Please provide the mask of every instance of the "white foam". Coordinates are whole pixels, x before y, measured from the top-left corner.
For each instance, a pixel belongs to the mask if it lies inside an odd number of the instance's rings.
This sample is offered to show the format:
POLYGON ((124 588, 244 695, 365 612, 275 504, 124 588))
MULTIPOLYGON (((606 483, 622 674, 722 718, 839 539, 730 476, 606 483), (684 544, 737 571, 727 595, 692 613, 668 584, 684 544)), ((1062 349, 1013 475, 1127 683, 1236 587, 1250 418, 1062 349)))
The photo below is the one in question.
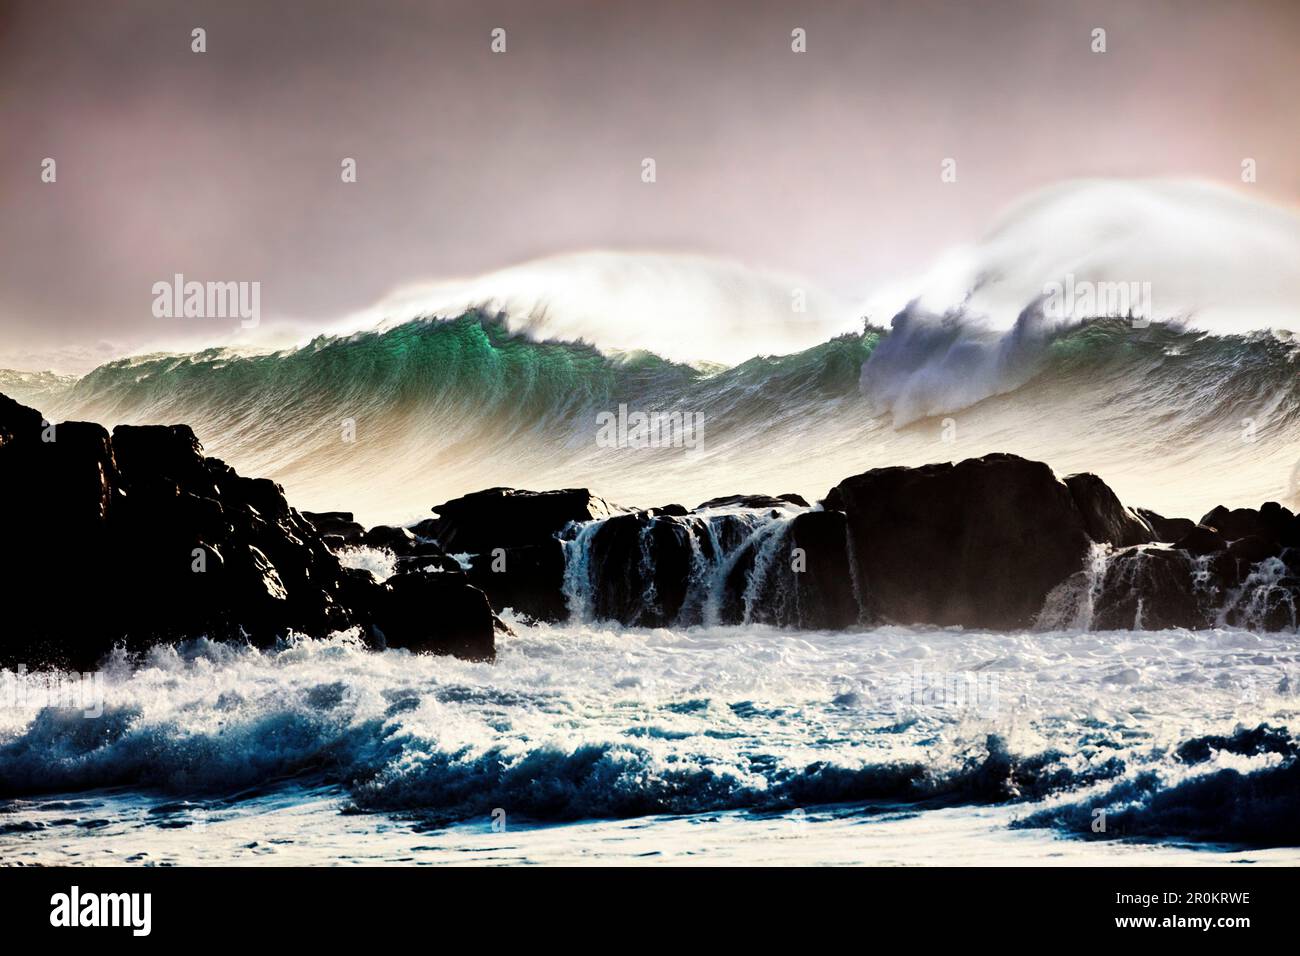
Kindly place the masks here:
POLYGON ((861 325, 852 303, 803 278, 748 267, 736 262, 702 256, 648 252, 593 251, 548 257, 472 278, 411 285, 396 292, 371 309, 346 320, 342 327, 349 330, 399 323, 423 316, 454 317, 475 306, 505 313, 508 328, 539 340, 586 341, 609 353, 648 351, 673 361, 736 364, 759 354, 785 354, 807 348, 861 325))
POLYGON ((1049 309, 1052 283, 1091 288, 1136 284, 1151 294, 1135 312, 1141 319, 1168 322, 1219 335, 1296 328, 1300 296, 1300 215, 1242 192, 1203 182, 1178 180, 1088 180, 1060 184, 1031 195, 1008 209, 980 241, 951 250, 921 277, 887 284, 869 296, 863 311, 877 323, 892 324, 892 332, 862 368, 862 392, 899 427, 924 417, 961 410, 986 398, 1015 390, 1040 370, 1044 345, 1055 330, 1102 314, 1083 298, 1049 309))
MULTIPOLYGON (((1248 771, 1273 759, 1221 756, 1196 768, 1180 767, 1166 751, 1191 736, 1295 718, 1300 655, 1293 635, 1216 632, 999 633, 881 628, 861 633, 793 633, 761 627, 666 630, 531 626, 515 620, 516 637, 503 639, 497 665, 365 650, 352 636, 300 641, 273 653, 200 641, 155 651, 137 666, 118 656, 105 673, 105 717, 93 721, 70 709, 0 708, 0 778, 30 794, 79 790, 72 802, 34 797, 9 805, 0 834, 0 858, 44 862, 337 862, 508 862, 637 861, 648 852, 681 862, 1113 862, 1131 859, 1138 850, 1113 841, 1060 841, 1049 831, 1008 831, 1007 826, 1042 803, 863 816, 815 808, 821 780, 916 761, 938 776, 979 758, 991 733, 1022 754, 1059 748, 1074 773, 1116 755, 1130 763, 1128 776, 1152 767, 1171 780, 1229 765, 1248 771), (904 692, 919 674, 995 674, 996 709, 943 706, 904 692), (339 816, 354 796, 380 807, 461 807, 464 822, 430 835, 386 814, 339 816), (726 805, 759 805, 786 775, 813 765, 806 813, 754 816, 726 805), (310 777, 231 802, 229 794, 323 766, 353 783, 351 792, 310 777), (638 797, 666 801, 687 814, 624 822, 590 820, 636 807, 638 797), (539 828, 527 818, 541 806, 572 813, 588 822, 539 828), (163 793, 98 790, 123 783, 161 788, 163 793), (492 832, 493 809, 507 813, 508 831, 492 832)), ((1217 863, 1220 853, 1146 847, 1142 858, 1217 863)), ((1295 849, 1247 853, 1249 859, 1296 862, 1295 849)))
POLYGON ((1300 296, 1300 218, 1294 209, 1277 206, 1245 191, 1201 181, 1100 179, 1063 182, 1031 194, 1006 209, 979 241, 952 249, 922 276, 881 287, 867 299, 866 312, 877 322, 886 321, 915 299, 922 311, 940 315, 959 308, 993 329, 1009 330, 1026 307, 1043 297, 1046 284, 1073 275, 1078 282, 1150 282, 1156 318, 1185 317, 1192 327, 1220 334, 1239 334, 1278 327, 1294 329, 1300 296))

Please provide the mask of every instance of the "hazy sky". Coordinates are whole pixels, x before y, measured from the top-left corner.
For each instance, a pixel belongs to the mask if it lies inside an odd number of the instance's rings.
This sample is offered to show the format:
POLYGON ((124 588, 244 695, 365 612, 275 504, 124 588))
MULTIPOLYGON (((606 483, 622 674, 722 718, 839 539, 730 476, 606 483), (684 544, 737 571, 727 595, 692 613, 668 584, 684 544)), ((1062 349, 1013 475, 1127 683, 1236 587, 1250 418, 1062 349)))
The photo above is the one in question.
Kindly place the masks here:
POLYGON ((539 256, 597 248, 698 252, 800 275, 849 297, 875 278, 920 269, 946 245, 976 236, 1000 207, 1032 188, 1078 176, 1193 176, 1238 184, 1242 157, 1258 161, 1258 193, 1292 205, 1300 198, 1300 2, 856 2, 452 2, 0 1, 0 357, 138 346, 172 333, 151 314, 152 284, 179 271, 193 279, 260 281, 264 315, 322 322, 370 304, 404 282, 477 274, 539 256), (358 160, 358 183, 340 182, 343 157, 358 160), (939 182, 944 157, 957 159, 958 183, 939 182), (507 29, 507 53, 489 51, 493 27, 507 29), (1107 29, 1107 53, 1090 52, 1092 28, 1107 29), (207 30, 207 53, 191 53, 191 28, 207 30), (807 29, 807 53, 791 53, 791 29, 807 29), (57 159, 57 183, 40 182, 43 158, 57 159), (658 182, 641 182, 642 158, 656 159, 658 182))

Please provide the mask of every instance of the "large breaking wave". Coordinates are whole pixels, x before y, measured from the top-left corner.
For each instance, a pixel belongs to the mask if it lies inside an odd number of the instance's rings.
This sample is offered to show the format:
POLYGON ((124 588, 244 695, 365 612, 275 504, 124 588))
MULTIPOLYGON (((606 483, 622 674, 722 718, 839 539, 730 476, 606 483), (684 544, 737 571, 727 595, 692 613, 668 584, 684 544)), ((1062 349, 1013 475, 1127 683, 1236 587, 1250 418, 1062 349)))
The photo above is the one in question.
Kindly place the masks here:
POLYGON ((197 642, 112 661, 103 673, 100 719, 86 720, 82 707, 45 705, 32 687, 41 677, 0 672, 0 693, 28 685, 0 723, 0 837, 31 824, 35 798, 123 788, 158 803, 159 825, 184 825, 192 811, 273 796, 278 788, 321 787, 345 808, 412 815, 433 826, 487 818, 498 807, 515 819, 547 821, 740 811, 776 813, 837 803, 920 810, 959 806, 1007 806, 1025 827, 1047 827, 1090 836, 1098 807, 1111 815, 1105 839, 1139 836, 1294 845, 1296 740, 1279 721, 1295 719, 1295 650, 1284 637, 1231 632, 1206 634, 1098 633, 997 634, 900 628, 841 634, 750 628, 675 630, 554 629, 520 624, 495 665, 366 650, 346 634, 264 650, 197 642), (949 693, 946 669, 978 676, 987 693, 974 697, 949 693))
POLYGON ((275 353, 226 348, 121 359, 80 378, 0 372, 0 388, 60 418, 192 424, 208 449, 244 472, 277 478, 300 508, 353 510, 367 522, 415 519, 439 502, 485 486, 589 486, 611 500, 634 505, 694 502, 737 492, 799 493, 812 501, 845 476, 882 464, 918 464, 1003 450, 1046 461, 1060 473, 1088 470, 1101 474, 1127 503, 1197 518, 1217 504, 1255 506, 1271 498, 1300 504, 1300 348, 1293 334, 1300 295, 1300 217, 1242 194, 1200 183, 1087 181, 1045 189, 1009 210, 979 242, 951 251, 927 275, 872 292, 864 307, 870 321, 853 320, 833 298, 776 277, 683 257, 597 253, 548 260, 463 283, 445 283, 397 297, 344 331, 275 353), (620 409, 692 413, 703 425, 691 448, 602 447, 597 417, 620 409), (1140 328, 1085 300, 1058 309, 1043 300, 1047 285, 1139 282, 1152 286, 1140 328), (739 363, 727 367, 688 361, 719 356, 739 363), (790 312, 806 290, 807 314, 790 312))
POLYGON ((84 418, 109 423, 188 422, 210 451, 243 471, 277 478, 300 508, 353 510, 369 521, 415 519, 439 502, 477 488, 590 486, 611 500, 640 505, 698 501, 735 492, 798 493, 815 500, 841 478, 880 465, 913 464, 1005 451, 1047 461, 1061 474, 1085 469, 1101 474, 1128 503, 1198 517, 1218 503, 1255 506, 1268 499, 1296 502, 1295 471, 1300 455, 1300 344, 1280 331, 1218 336, 1157 323, 1140 330, 1116 319, 1027 332, 976 347, 960 317, 934 323, 902 312, 889 330, 871 327, 792 355, 754 358, 729 369, 694 367, 642 353, 608 355, 583 343, 541 341, 510 331, 501 317, 473 311, 452 320, 415 320, 390 329, 316 340, 301 349, 260 355, 222 350, 114 361, 77 380, 6 381, 10 394, 36 402, 54 419, 84 418), (703 423, 698 447, 612 448, 597 444, 598 414, 631 410, 695 413, 703 423))

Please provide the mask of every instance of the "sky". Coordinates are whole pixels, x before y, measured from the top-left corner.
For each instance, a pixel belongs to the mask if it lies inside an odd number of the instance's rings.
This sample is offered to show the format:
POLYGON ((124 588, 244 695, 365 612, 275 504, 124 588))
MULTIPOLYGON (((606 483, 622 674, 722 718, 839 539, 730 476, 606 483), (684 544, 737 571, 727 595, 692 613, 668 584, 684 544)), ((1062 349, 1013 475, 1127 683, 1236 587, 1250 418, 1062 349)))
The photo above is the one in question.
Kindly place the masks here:
POLYGON ((287 329, 321 328, 410 284, 475 276, 539 259, 595 249, 704 256, 802 278, 835 296, 858 297, 874 282, 922 270, 952 244, 974 240, 1006 205, 1036 189, 1078 177, 1192 177, 1235 186, 1288 207, 1300 202, 1299 4, 1287 0, 1071 2, 654 2, 333 2, 329 0, 96 2, 0 0, 0 365, 78 371, 128 349, 235 334, 233 328, 154 316, 152 286, 178 272, 193 280, 260 282, 264 322, 287 329), (1257 183, 1241 187, 1241 161, 1256 163, 1257 183), (343 158, 356 159, 357 182, 341 181, 343 158), (191 51, 193 28, 206 29, 206 53, 191 51), (506 52, 491 52, 491 30, 505 29, 506 52), (806 53, 790 50, 794 28, 806 29, 806 53), (941 163, 956 159, 956 182, 941 182, 941 163), (1094 28, 1106 29, 1106 52, 1092 52, 1094 28), (56 160, 57 181, 41 181, 45 158, 56 160), (656 182, 641 179, 645 158, 656 160, 656 182))

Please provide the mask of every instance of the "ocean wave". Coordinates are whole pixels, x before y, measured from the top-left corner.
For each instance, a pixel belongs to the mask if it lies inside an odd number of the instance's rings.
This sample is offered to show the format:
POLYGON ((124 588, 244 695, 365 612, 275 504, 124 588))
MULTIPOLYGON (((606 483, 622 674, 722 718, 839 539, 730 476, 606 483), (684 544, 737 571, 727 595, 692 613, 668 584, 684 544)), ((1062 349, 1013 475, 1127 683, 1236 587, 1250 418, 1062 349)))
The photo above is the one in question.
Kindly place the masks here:
POLYGON ((1144 771, 1080 800, 1038 811, 1012 824, 1020 829, 1049 827, 1094 839, 1174 839, 1264 847, 1300 845, 1300 761, 1295 740, 1286 730, 1263 725, 1228 736, 1205 737, 1190 741, 1178 748, 1178 757, 1198 770, 1190 775, 1180 763, 1144 771), (1241 766, 1220 766, 1222 756, 1258 758, 1241 766))
POLYGON ((372 810, 426 811, 447 821, 486 816, 496 807, 508 807, 524 818, 547 821, 747 810, 772 814, 810 806, 875 802, 935 806, 1000 803, 1038 797, 1057 790, 1080 787, 1120 774, 1125 766, 1112 756, 1092 765, 1076 766, 1059 750, 1025 756, 1013 755, 1000 737, 992 736, 982 745, 958 756, 952 766, 942 767, 916 761, 845 764, 827 760, 789 767, 767 755, 755 755, 743 764, 694 755, 669 760, 631 743, 586 744, 571 750, 546 746, 517 757, 500 748, 479 754, 434 752, 414 755, 355 786, 352 792, 358 806, 372 810))
POLYGON ((1050 328, 1029 312, 1009 334, 983 330, 956 314, 936 318, 913 309, 900 315, 890 330, 868 327, 790 356, 757 357, 726 370, 678 364, 647 353, 608 355, 581 343, 536 340, 510 331, 501 317, 474 311, 452 320, 414 321, 383 331, 316 340, 302 349, 251 356, 222 349, 182 356, 150 356, 110 363, 72 383, 45 383, 44 410, 53 419, 89 419, 110 423, 191 423, 208 449, 243 471, 279 479, 299 508, 356 511, 368 523, 416 520, 438 502, 485 486, 564 487, 585 483, 610 500, 637 505, 699 500, 744 490, 795 491, 812 501, 845 476, 881 465, 914 464, 1004 450, 1047 462, 1060 474, 1084 469, 1101 474, 1127 503, 1196 517, 1218 504, 1245 506, 1300 500, 1300 345, 1287 332, 1218 336, 1157 323, 1142 329, 1114 319, 1050 328), (599 416, 624 406, 631 410, 692 413, 700 424, 695 447, 610 447, 597 441, 599 416))
MULTIPOLYGON (((1279 724, 1218 734, 1224 715, 1241 709, 1244 690, 1274 682, 1292 655, 1282 640, 1247 634, 993 634, 887 628, 852 634, 789 632, 764 627, 651 630, 517 626, 520 635, 503 641, 497 665, 366 650, 353 635, 295 640, 268 650, 195 641, 111 660, 102 673, 101 715, 24 698, 0 712, 0 799, 121 789, 167 800, 246 799, 285 786, 329 787, 342 808, 410 815, 429 825, 485 819, 496 809, 536 822, 743 810, 769 814, 822 805, 914 809, 998 805, 1035 807, 1025 824, 1075 831, 1095 806, 1111 806, 1122 824, 1131 805, 1210 807, 1227 790, 1249 796, 1250 782, 1191 783, 1221 772, 1282 771, 1296 759, 1297 743, 1279 724), (993 676, 1004 707, 993 711, 915 700, 916 670, 923 661, 993 676), (1115 681, 1090 661, 1122 651, 1137 680, 1115 681), (1182 713, 1175 727, 1163 728, 1158 713, 1182 713), (1209 667, 1221 676, 1213 685, 1194 682, 1209 667), (1191 739, 1180 729, 1190 724, 1207 730, 1191 739)), ((1178 831, 1173 810, 1160 832, 1179 837, 1212 831, 1210 815, 1178 831)), ((1260 696, 1262 714, 1290 706, 1290 698, 1260 696)), ((0 672, 0 693, 12 695, 14 674, 0 672)))
MULTIPOLYGON (((1217 335, 1245 335, 1276 328, 1296 329, 1296 312, 1300 297, 1300 275, 1292 264, 1300 258, 1300 217, 1293 208, 1272 204, 1244 190, 1203 181, 1086 179, 1061 182, 1036 191, 1008 207, 979 240, 947 251, 925 275, 881 289, 867 301, 867 315, 895 315, 910 302, 923 313, 942 315, 960 311, 988 328, 1010 331, 1026 310, 1042 305, 1050 290, 1064 285, 1093 292, 1136 286, 1141 300, 1134 313, 1150 320, 1184 323, 1188 328, 1217 335)), ((1054 320, 1063 326, 1114 312, 1096 311, 1097 299, 1086 295, 1055 302, 1054 320)))

